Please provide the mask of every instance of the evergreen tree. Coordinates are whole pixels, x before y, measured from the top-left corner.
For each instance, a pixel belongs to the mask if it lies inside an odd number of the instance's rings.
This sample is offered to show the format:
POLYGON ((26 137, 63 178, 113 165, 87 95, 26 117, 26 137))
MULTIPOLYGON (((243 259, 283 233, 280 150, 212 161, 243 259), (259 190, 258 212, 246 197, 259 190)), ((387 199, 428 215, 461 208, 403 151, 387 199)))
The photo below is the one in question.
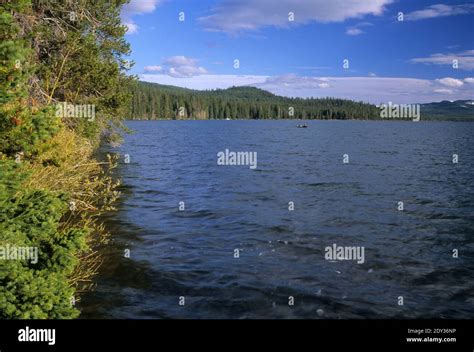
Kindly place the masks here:
POLYGON ((218 119, 228 118, 235 119, 267 119, 290 118, 313 119, 317 118, 326 119, 358 119, 377 118, 379 110, 371 104, 347 100, 330 98, 308 99, 280 97, 259 89, 251 87, 234 87, 223 90, 201 91, 187 89, 144 82, 139 82, 131 87, 131 93, 134 98, 127 117, 141 119, 165 118, 169 119, 176 115, 179 106, 185 106, 186 113, 185 118, 195 119, 199 118, 218 119), (149 111, 149 100, 154 97, 160 101, 160 113, 155 118, 149 111), (288 110, 291 105, 295 110, 294 116, 290 116, 288 110))
POLYGON ((23 13, 28 11, 29 1, 23 0, 15 2, 0 4, 0 60, 2 64, 0 70, 0 152, 13 157, 17 153, 22 153, 26 156, 31 156, 37 153, 41 145, 56 132, 59 126, 59 122, 52 109, 39 107, 30 103, 28 92, 29 87, 28 82, 32 70, 31 59, 31 52, 26 46, 26 39, 21 37, 18 24, 12 13, 23 13))

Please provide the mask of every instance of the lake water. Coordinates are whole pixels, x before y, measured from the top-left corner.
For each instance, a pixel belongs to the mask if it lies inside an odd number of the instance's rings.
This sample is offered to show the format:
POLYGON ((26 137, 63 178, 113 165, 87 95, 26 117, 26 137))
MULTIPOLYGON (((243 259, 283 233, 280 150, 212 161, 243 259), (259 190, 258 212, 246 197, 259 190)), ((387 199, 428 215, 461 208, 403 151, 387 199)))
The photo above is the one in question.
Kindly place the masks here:
POLYGON ((96 290, 83 297, 79 306, 85 318, 468 318, 474 317, 474 123, 432 122, 308 121, 309 129, 296 128, 297 121, 136 121, 126 123, 136 133, 126 136, 123 146, 107 151, 130 155, 130 163, 121 163, 117 171, 123 182, 123 196, 118 211, 106 219, 114 239, 106 251, 96 290), (257 167, 217 165, 217 153, 227 150, 257 152, 257 167), (326 247, 335 246, 364 248, 364 261, 326 259, 326 247), (458 154, 458 163, 453 163, 453 154, 458 154), (293 202, 295 210, 289 210, 289 202, 293 202), (184 211, 179 210, 180 202, 184 202, 184 211), (123 256, 128 248, 131 258, 123 256))

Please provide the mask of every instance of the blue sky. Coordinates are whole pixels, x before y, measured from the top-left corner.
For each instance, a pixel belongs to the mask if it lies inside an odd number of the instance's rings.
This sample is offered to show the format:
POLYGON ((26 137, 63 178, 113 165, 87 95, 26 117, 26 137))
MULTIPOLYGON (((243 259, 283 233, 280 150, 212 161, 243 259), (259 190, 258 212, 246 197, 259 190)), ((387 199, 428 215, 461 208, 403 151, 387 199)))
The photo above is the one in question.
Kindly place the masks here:
POLYGON ((474 1, 375 0, 133 0, 122 10, 122 22, 128 26, 127 40, 131 43, 132 53, 130 59, 136 63, 130 72, 147 81, 198 89, 226 88, 235 85, 252 85, 284 96, 315 97, 331 96, 372 102, 417 103, 445 100, 474 99, 474 1))

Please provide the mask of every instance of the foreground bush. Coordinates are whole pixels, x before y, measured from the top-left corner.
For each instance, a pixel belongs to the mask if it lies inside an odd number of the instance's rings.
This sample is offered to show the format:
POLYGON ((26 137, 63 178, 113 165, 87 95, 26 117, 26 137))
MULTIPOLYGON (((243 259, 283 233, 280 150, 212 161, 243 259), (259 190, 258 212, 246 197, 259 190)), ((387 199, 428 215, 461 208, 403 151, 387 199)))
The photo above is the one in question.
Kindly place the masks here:
MULTIPOLYGON (((117 112, 126 101, 120 89, 127 80, 120 69, 120 55, 129 49, 122 37, 124 33, 119 17, 121 1, 113 2, 104 1, 70 2, 18 0, 0 3, 0 318, 75 318, 80 312, 73 306, 79 294, 90 286, 91 279, 100 264, 100 255, 96 249, 108 236, 98 218, 104 211, 109 211, 118 194, 115 190, 117 185, 105 172, 104 166, 93 158, 94 147, 102 130, 107 127, 118 124, 117 112), (94 122, 69 120, 55 114, 55 103, 64 100, 75 104, 96 103, 98 115, 94 122), (35 258, 12 258, 6 255, 11 250, 27 249, 38 254, 35 258), (80 16, 87 9, 104 19, 98 22, 86 16, 80 16), (79 15, 77 20, 64 20, 61 16, 73 12, 79 15), (97 23, 102 24, 97 28, 90 29, 97 23)), ((114 162, 110 157, 106 164, 110 170, 114 162)))
POLYGON ((4 318, 59 318, 76 317, 78 313, 71 303, 75 291, 69 284, 67 279, 77 265, 77 253, 86 249, 85 239, 87 234, 87 229, 70 228, 64 231, 58 231, 60 219, 67 210, 65 195, 40 190, 32 191, 24 191, 20 189, 21 182, 25 176, 16 163, 7 161, 0 161, 0 166, 2 173, 0 180, 0 231, 1 235, 0 244, 3 248, 18 248, 22 247, 37 248, 37 263, 29 258, 21 260, 4 260, 0 270, 0 316, 4 318))

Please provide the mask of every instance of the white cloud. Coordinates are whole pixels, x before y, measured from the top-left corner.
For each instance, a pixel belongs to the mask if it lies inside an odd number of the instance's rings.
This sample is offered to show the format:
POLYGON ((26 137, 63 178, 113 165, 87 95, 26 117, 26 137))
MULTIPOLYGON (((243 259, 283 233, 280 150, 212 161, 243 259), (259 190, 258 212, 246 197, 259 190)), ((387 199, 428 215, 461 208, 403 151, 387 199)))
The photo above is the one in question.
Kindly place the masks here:
POLYGON ((335 97, 361 101, 367 101, 375 104, 391 101, 395 103, 426 103, 456 97, 456 99, 472 99, 472 90, 465 86, 445 88, 438 80, 431 80, 407 78, 381 77, 310 77, 291 74, 279 76, 235 75, 216 75, 210 74, 179 78, 164 74, 145 74, 140 76, 141 80, 202 90, 219 88, 223 89, 233 86, 254 86, 282 96, 297 97, 335 97))
POLYGON ((406 14, 405 17, 408 20, 417 20, 434 18, 474 13, 474 4, 447 5, 443 4, 435 4, 421 10, 419 10, 406 14))
POLYGON ((170 57, 164 60, 164 64, 166 65, 173 66, 192 66, 196 64, 196 60, 192 58, 187 57, 180 55, 182 56, 176 56, 170 57))
POLYGON ((444 88, 440 88, 438 89, 434 89, 435 94, 436 93, 445 94, 451 94, 449 95, 453 94, 453 90, 451 89, 444 88))
POLYGON ((428 57, 418 58, 411 59, 410 62, 414 63, 418 63, 440 65, 448 65, 452 67, 455 59, 457 60, 458 68, 464 70, 474 70, 474 50, 469 50, 457 53, 440 54, 442 53, 433 54, 428 57))
POLYGON ((292 68, 300 70, 309 70, 313 71, 324 70, 331 69, 331 67, 327 66, 293 66, 292 68))
POLYGON ((123 6, 121 12, 121 18, 122 24, 128 27, 127 34, 133 34, 138 32, 138 26, 133 20, 133 16, 153 12, 161 1, 162 0, 132 0, 123 6))
POLYGON ((156 65, 154 66, 145 66, 144 69, 145 72, 160 72, 164 69, 162 68, 164 67, 156 65))
POLYGON ((324 90, 320 90, 321 78, 317 77, 303 77, 291 74, 282 76, 272 77, 266 80, 263 84, 259 84, 258 87, 268 90, 276 94, 287 96, 310 97, 324 97, 329 96, 370 102, 375 103, 390 101, 399 103, 412 102, 414 96, 421 100, 431 101, 432 91, 432 82, 426 80, 406 78, 364 77, 324 77, 325 81, 328 86, 324 90), (426 97, 422 96, 426 93, 426 97))
POLYGON ((361 22, 363 23, 359 23, 354 26, 347 28, 346 33, 346 34, 352 36, 356 36, 365 33, 360 27, 364 27, 371 26, 374 24, 367 22, 361 22))
POLYGON ((361 34, 364 33, 360 28, 349 28, 346 30, 346 34, 352 36, 356 36, 361 34))
POLYGON ((167 58, 163 61, 163 65, 167 68, 166 71, 169 76, 181 78, 184 77, 190 77, 207 73, 206 69, 198 65, 197 60, 195 59, 183 56, 175 56, 167 58))
POLYGON ((129 3, 124 5, 122 11, 133 14, 137 14, 153 12, 156 8, 157 5, 160 0, 131 0, 129 3))
POLYGON ((217 75, 209 74, 189 77, 177 78, 169 75, 161 74, 141 74, 140 79, 144 81, 177 86, 188 88, 201 90, 216 89, 223 89, 235 86, 240 86, 253 85, 264 82, 269 76, 235 75, 217 75))
POLYGON ((268 26, 287 27, 293 24, 304 24, 314 21, 322 23, 341 22, 351 18, 360 18, 367 15, 381 15, 387 5, 393 2, 393 0, 303 0, 298 1, 290 0, 224 0, 221 4, 213 8, 210 15, 198 19, 207 30, 224 32, 234 34, 245 31, 254 30, 268 26), (289 12, 294 12, 294 22, 289 21, 289 12))
POLYGON ((191 77, 196 75, 205 74, 208 72, 203 67, 189 66, 180 66, 178 67, 173 67, 169 68, 168 73, 170 76, 177 77, 191 77))
POLYGON ((196 59, 184 56, 179 56, 168 57, 164 60, 161 65, 157 65, 147 66, 144 67, 144 72, 149 73, 161 73, 175 78, 179 78, 190 77, 209 73, 205 68, 198 65, 198 61, 196 59))
POLYGON ((122 23, 127 27, 127 34, 134 34, 138 32, 138 26, 131 20, 127 20, 122 23))
POLYGON ((438 79, 436 81, 445 86, 452 87, 459 87, 463 85, 465 83, 461 80, 453 78, 447 77, 446 78, 438 79))
POLYGON ((474 78, 472 78, 468 77, 470 78, 465 78, 464 81, 465 83, 474 84, 474 78))

